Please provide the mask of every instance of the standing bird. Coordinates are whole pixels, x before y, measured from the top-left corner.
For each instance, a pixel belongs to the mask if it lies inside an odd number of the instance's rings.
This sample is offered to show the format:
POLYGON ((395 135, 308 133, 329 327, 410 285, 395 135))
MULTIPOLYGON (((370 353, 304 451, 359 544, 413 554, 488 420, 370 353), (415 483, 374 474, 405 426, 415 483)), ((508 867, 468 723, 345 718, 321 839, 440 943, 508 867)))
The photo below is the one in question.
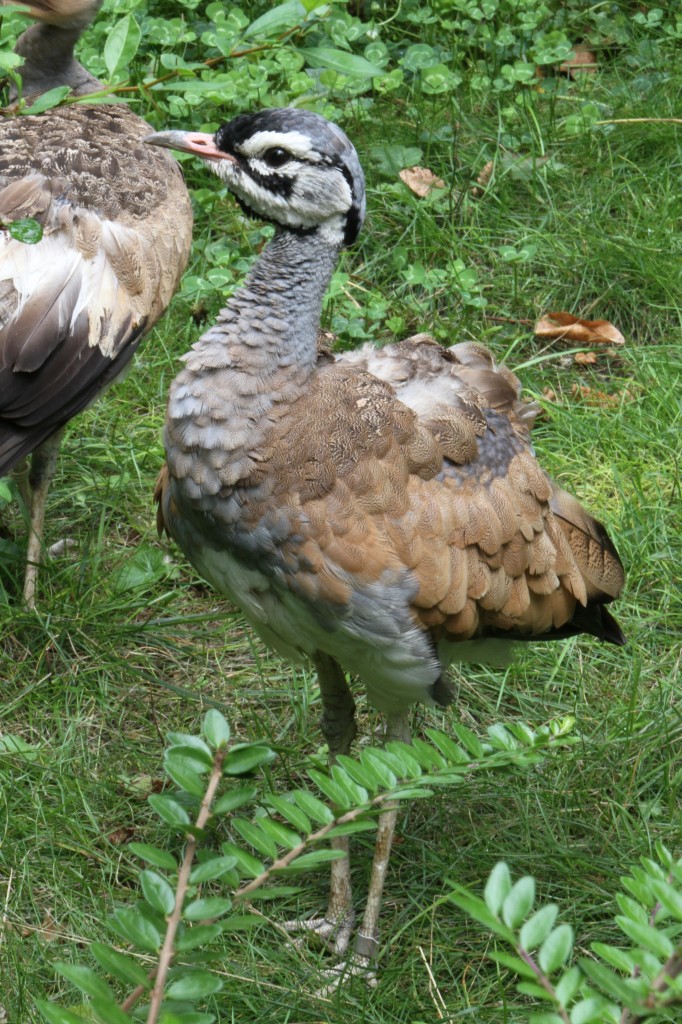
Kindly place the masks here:
MULTIPOLYGON (((52 109, 41 115, 9 117, 0 122, 0 477, 17 466, 20 486, 31 519, 23 600, 33 608, 42 541, 45 503, 65 425, 126 369, 145 332, 161 317, 179 283, 189 255, 192 225, 191 206, 180 168, 172 156, 141 144, 151 127, 124 105, 80 103, 52 109), (35 245, 12 238, 7 226, 19 218, 33 218, 42 226, 42 239, 35 245), (28 476, 24 459, 32 452, 28 476)), ((67 85, 80 97, 103 88, 73 57, 74 44, 99 7, 99 0, 34 0, 29 12, 40 21, 21 34, 15 49, 25 59, 21 69, 24 97, 32 100, 52 87, 67 85)))
MULTIPOLYGON (((322 300, 341 249, 356 240, 365 211, 363 174, 355 149, 339 127, 304 109, 275 109, 238 117, 211 135, 177 131, 155 133, 146 141, 199 155, 222 178, 245 211, 275 223, 275 235, 215 323, 193 347, 171 389, 165 430, 167 462, 158 482, 159 524, 173 537, 202 576, 234 601, 259 635, 287 659, 311 661, 317 670, 323 708, 322 728, 332 759, 348 751, 355 732, 353 697, 345 673, 363 680, 370 702, 387 715, 387 737, 409 740, 408 708, 417 700, 446 705, 452 697, 445 670, 452 660, 482 661, 500 641, 560 638, 584 632, 619 645, 625 640, 605 605, 620 594, 624 578, 620 560, 603 527, 540 469, 529 440, 536 409, 519 401, 519 381, 482 346, 464 343, 445 349, 423 335, 378 350, 370 346, 337 358, 317 351, 322 300)), ((397 812, 381 814, 366 911, 354 947, 360 962, 371 960, 378 948, 378 914, 397 812)), ((348 856, 332 862, 331 897, 326 916, 305 923, 343 953, 347 949, 353 920, 348 856)))

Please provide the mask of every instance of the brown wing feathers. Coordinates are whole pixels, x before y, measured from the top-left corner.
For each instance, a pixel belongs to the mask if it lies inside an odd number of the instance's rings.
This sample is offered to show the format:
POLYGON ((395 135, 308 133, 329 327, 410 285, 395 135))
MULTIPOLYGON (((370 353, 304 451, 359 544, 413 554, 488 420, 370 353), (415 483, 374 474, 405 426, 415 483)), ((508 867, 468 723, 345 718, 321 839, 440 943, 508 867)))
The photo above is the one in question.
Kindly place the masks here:
MULTIPOLYGON (((437 640, 463 641, 478 637, 547 638, 585 631, 619 643, 623 638, 601 606, 619 593, 624 578, 617 554, 602 528, 589 517, 575 499, 556 488, 538 464, 527 440, 535 411, 520 401, 518 380, 504 367, 496 367, 488 350, 471 345, 445 350, 423 337, 378 351, 363 349, 318 367, 307 392, 289 410, 285 427, 274 425, 268 443, 257 455, 260 500, 250 500, 247 513, 253 530, 276 509, 287 521, 281 545, 283 575, 291 589, 311 600, 343 606, 352 590, 407 571, 414 581, 413 618, 437 640), (429 395, 438 412, 429 409, 429 395)), ((169 478, 163 473, 157 489, 163 526, 163 492, 169 478)), ((243 480, 247 489, 255 476, 243 480)))
MULTIPOLYGON (((496 368, 488 351, 477 345, 445 350, 422 338, 382 350, 380 362, 364 349, 319 370, 311 388, 292 415, 293 426, 260 456, 276 482, 268 500, 285 509, 299 509, 296 531, 314 551, 315 596, 332 602, 344 600, 338 577, 353 577, 359 585, 379 579, 386 571, 410 570, 417 582, 413 616, 438 639, 465 640, 481 636, 550 637, 585 631, 619 643, 623 635, 603 624, 614 621, 600 607, 620 592, 624 576, 616 551, 603 530, 572 497, 554 486, 537 462, 527 441, 535 410, 520 402, 518 380, 505 368, 496 368), (448 406, 438 379, 434 355, 455 392, 455 400, 448 406), (411 401, 417 411, 428 406, 428 394, 441 399, 439 416, 412 411, 402 403, 411 401), (292 450, 310 467, 303 487, 298 464, 291 466, 292 450), (388 387, 363 371, 367 363, 371 371, 383 366, 388 387), (424 355, 423 394, 418 389, 421 351, 424 355), (404 372, 406 356, 412 373, 404 372)), ((254 524, 265 511, 258 507, 253 510, 254 524)))
POLYGON ((72 106, 38 117, 22 117, 0 125, 0 222, 33 216, 43 227, 43 239, 35 245, 23 244, 0 231, 0 476, 85 406, 115 378, 132 356, 142 333, 158 319, 177 286, 188 255, 191 232, 191 211, 181 172, 169 154, 143 146, 140 140, 150 131, 148 125, 124 107, 94 109, 72 106))

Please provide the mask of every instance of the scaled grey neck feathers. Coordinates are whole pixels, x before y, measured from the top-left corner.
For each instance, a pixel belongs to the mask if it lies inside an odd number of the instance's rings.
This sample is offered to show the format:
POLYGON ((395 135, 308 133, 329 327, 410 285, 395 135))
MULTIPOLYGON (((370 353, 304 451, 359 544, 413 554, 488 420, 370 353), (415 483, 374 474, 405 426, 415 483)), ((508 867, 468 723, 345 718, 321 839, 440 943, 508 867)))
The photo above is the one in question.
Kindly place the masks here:
POLYGON ((317 231, 300 235, 287 231, 278 231, 250 272, 244 284, 230 299, 212 328, 202 336, 186 359, 188 368, 229 367, 263 377, 288 367, 311 370, 317 359, 317 339, 322 301, 338 258, 338 248, 329 244, 317 231))
POLYGON ((243 286, 232 297, 214 325, 185 356, 186 368, 176 379, 170 392, 165 437, 168 463, 180 486, 192 499, 217 493, 247 478, 254 469, 253 454, 272 425, 305 392, 317 361, 317 338, 322 300, 337 261, 338 249, 315 232, 303 236, 281 230, 267 246, 243 286), (197 452, 206 452, 209 458, 196 459, 197 452))

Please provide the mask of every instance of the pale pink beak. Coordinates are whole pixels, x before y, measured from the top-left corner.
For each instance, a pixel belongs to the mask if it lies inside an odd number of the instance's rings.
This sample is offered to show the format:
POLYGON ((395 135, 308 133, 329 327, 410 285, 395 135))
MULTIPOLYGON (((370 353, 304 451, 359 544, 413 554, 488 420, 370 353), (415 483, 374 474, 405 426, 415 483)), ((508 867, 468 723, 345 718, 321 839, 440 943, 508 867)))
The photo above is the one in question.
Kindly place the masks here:
POLYGON ((237 162, 235 157, 217 148, 212 135, 206 133, 190 132, 178 130, 171 130, 151 134, 144 138, 145 143, 190 153, 205 159, 224 160, 231 162, 237 162))

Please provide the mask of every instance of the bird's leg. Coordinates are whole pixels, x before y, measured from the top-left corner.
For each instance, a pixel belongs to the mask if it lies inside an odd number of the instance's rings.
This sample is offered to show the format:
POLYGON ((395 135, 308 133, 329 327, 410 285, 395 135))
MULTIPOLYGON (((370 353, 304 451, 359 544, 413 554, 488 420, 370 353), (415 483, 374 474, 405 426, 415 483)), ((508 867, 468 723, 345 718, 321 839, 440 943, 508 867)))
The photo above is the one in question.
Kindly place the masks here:
MULTIPOLYGON (((366 906, 361 926, 356 936, 353 954, 347 962, 338 965, 325 973, 329 981, 317 992, 321 996, 329 996, 348 976, 360 976, 370 987, 376 985, 376 976, 373 966, 379 947, 379 918, 384 884, 399 808, 394 807, 383 812, 379 817, 373 862, 366 906)), ((388 716, 385 741, 398 740, 410 743, 411 733, 408 712, 388 716)))
MULTIPOLYGON (((394 807, 383 812, 379 817, 374 856, 366 906, 361 926, 355 939, 355 952, 359 958, 375 959, 379 945, 379 928, 378 924, 385 878, 389 860, 398 813, 398 808, 394 807)), ((412 739, 408 712, 387 716, 386 741, 398 740, 408 743, 412 739)))
POLYGON ((30 468, 28 459, 24 457, 13 467, 10 474, 12 479, 16 484, 22 502, 25 507, 27 515, 29 514, 31 505, 31 490, 29 482, 29 478, 30 468))
POLYGON ((31 610, 35 609, 35 590, 43 543, 43 531, 47 494, 56 470, 57 458, 64 430, 62 429, 53 435, 32 453, 31 468, 28 480, 31 492, 29 509, 30 517, 26 568, 23 595, 26 606, 31 610))
MULTIPOLYGON (((345 856, 331 862, 331 877, 329 903, 325 916, 306 920, 287 922, 285 926, 292 931, 312 931, 338 955, 343 955, 348 948, 354 921, 351 886, 348 836, 342 836, 331 839, 332 849, 344 851, 345 856)), ((333 764, 339 754, 348 754, 356 732, 355 715, 355 704, 342 669, 334 659, 318 651, 312 659, 317 671, 323 707, 321 727, 329 748, 329 764, 333 764)))

